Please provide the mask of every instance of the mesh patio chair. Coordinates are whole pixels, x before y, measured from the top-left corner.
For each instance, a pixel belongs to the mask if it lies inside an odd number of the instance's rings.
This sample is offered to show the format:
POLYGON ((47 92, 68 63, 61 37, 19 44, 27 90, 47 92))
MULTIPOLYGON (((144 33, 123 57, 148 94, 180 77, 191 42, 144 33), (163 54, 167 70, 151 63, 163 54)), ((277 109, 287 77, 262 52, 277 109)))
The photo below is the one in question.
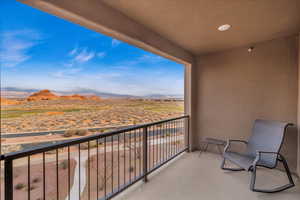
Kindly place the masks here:
POLYGON ((250 137, 248 141, 238 140, 228 140, 227 144, 224 149, 223 156, 223 160, 221 166, 222 170, 240 171, 245 170, 251 172, 251 177, 250 188, 252 191, 259 192, 270 193, 279 192, 295 186, 292 176, 287 163, 284 157, 280 154, 280 150, 283 142, 284 136, 288 126, 293 124, 279 122, 275 121, 261 120, 255 120, 254 126, 250 137), (257 166, 273 169, 277 167, 278 162, 281 162, 283 165, 288 178, 289 179, 289 183, 285 185, 268 190, 255 188, 256 174, 257 166), (247 146, 246 151, 242 153, 230 151, 231 144, 235 142, 236 143, 243 143, 247 146), (225 162, 226 160, 230 161, 240 168, 225 168, 225 162))

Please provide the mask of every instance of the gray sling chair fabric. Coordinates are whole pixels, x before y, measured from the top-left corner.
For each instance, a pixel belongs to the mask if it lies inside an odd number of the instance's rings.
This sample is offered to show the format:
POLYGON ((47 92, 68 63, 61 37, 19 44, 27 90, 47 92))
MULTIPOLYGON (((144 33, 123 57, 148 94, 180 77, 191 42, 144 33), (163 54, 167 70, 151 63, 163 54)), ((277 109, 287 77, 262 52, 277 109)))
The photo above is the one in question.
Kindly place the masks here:
POLYGON ((264 120, 259 120, 255 120, 255 121, 251 136, 248 141, 238 140, 228 140, 226 147, 224 148, 223 157, 221 168, 225 170, 238 171, 246 170, 252 172, 250 187, 251 191, 268 193, 279 192, 285 190, 294 186, 293 180, 285 158, 280 154, 280 150, 283 142, 285 132, 288 126, 292 125, 292 124, 274 121, 264 120), (265 167, 271 169, 276 168, 278 161, 283 163, 287 176, 289 180, 289 183, 283 186, 268 190, 256 189, 255 186, 256 174, 256 170, 257 166, 265 167), (244 143, 247 147, 246 151, 243 153, 229 151, 232 143, 235 143, 233 142, 244 143), (225 168, 225 161, 228 160, 233 163, 241 168, 225 168))

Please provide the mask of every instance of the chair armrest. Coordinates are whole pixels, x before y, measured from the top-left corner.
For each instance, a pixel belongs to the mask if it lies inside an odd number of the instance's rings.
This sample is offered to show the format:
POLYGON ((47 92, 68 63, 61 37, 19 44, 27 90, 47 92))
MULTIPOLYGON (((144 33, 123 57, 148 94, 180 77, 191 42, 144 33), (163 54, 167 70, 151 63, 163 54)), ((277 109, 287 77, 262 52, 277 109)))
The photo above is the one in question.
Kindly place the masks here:
POLYGON ((247 145, 249 143, 247 141, 243 140, 233 140, 229 139, 228 141, 227 139, 227 143, 224 149, 224 153, 227 152, 231 145, 231 143, 235 143, 233 142, 239 143, 243 143, 247 145))

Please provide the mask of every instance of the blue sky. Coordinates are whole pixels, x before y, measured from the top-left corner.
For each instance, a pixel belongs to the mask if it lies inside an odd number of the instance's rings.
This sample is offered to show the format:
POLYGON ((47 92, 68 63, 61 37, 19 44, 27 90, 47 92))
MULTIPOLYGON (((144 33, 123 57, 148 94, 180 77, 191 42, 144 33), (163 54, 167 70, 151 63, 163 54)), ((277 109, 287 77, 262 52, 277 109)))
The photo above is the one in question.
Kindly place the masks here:
POLYGON ((112 38, 77 25, 12 0, 1 0, 0 13, 1 22, 0 35, 1 87, 16 87, 28 89, 47 89, 63 91, 75 90, 81 88, 113 93, 137 95, 160 94, 169 94, 182 95, 183 91, 184 69, 182 65, 112 38))

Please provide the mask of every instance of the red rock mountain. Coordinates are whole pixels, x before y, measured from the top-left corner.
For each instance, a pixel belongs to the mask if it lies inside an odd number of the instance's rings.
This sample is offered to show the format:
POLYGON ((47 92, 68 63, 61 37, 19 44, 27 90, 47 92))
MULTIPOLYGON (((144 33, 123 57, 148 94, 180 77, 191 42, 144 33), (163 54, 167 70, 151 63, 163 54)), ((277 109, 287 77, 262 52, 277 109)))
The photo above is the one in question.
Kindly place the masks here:
POLYGON ((97 96, 93 95, 89 96, 84 96, 77 94, 72 95, 68 96, 58 96, 54 94, 49 90, 41 90, 41 91, 34 93, 27 98, 27 101, 31 101, 48 100, 57 100, 61 99, 68 100, 92 100, 97 101, 101 100, 101 98, 97 96))
POLYGON ((87 96, 88 101, 89 100, 99 101, 102 99, 100 97, 95 95, 90 95, 92 96, 87 96))
POLYGON ((27 98, 28 101, 32 101, 47 100, 55 100, 59 99, 59 96, 58 96, 54 94, 48 90, 41 90, 41 91, 34 93, 27 98))
POLYGON ((59 98, 70 100, 86 100, 87 98, 87 97, 76 94, 68 96, 62 96, 59 98))

